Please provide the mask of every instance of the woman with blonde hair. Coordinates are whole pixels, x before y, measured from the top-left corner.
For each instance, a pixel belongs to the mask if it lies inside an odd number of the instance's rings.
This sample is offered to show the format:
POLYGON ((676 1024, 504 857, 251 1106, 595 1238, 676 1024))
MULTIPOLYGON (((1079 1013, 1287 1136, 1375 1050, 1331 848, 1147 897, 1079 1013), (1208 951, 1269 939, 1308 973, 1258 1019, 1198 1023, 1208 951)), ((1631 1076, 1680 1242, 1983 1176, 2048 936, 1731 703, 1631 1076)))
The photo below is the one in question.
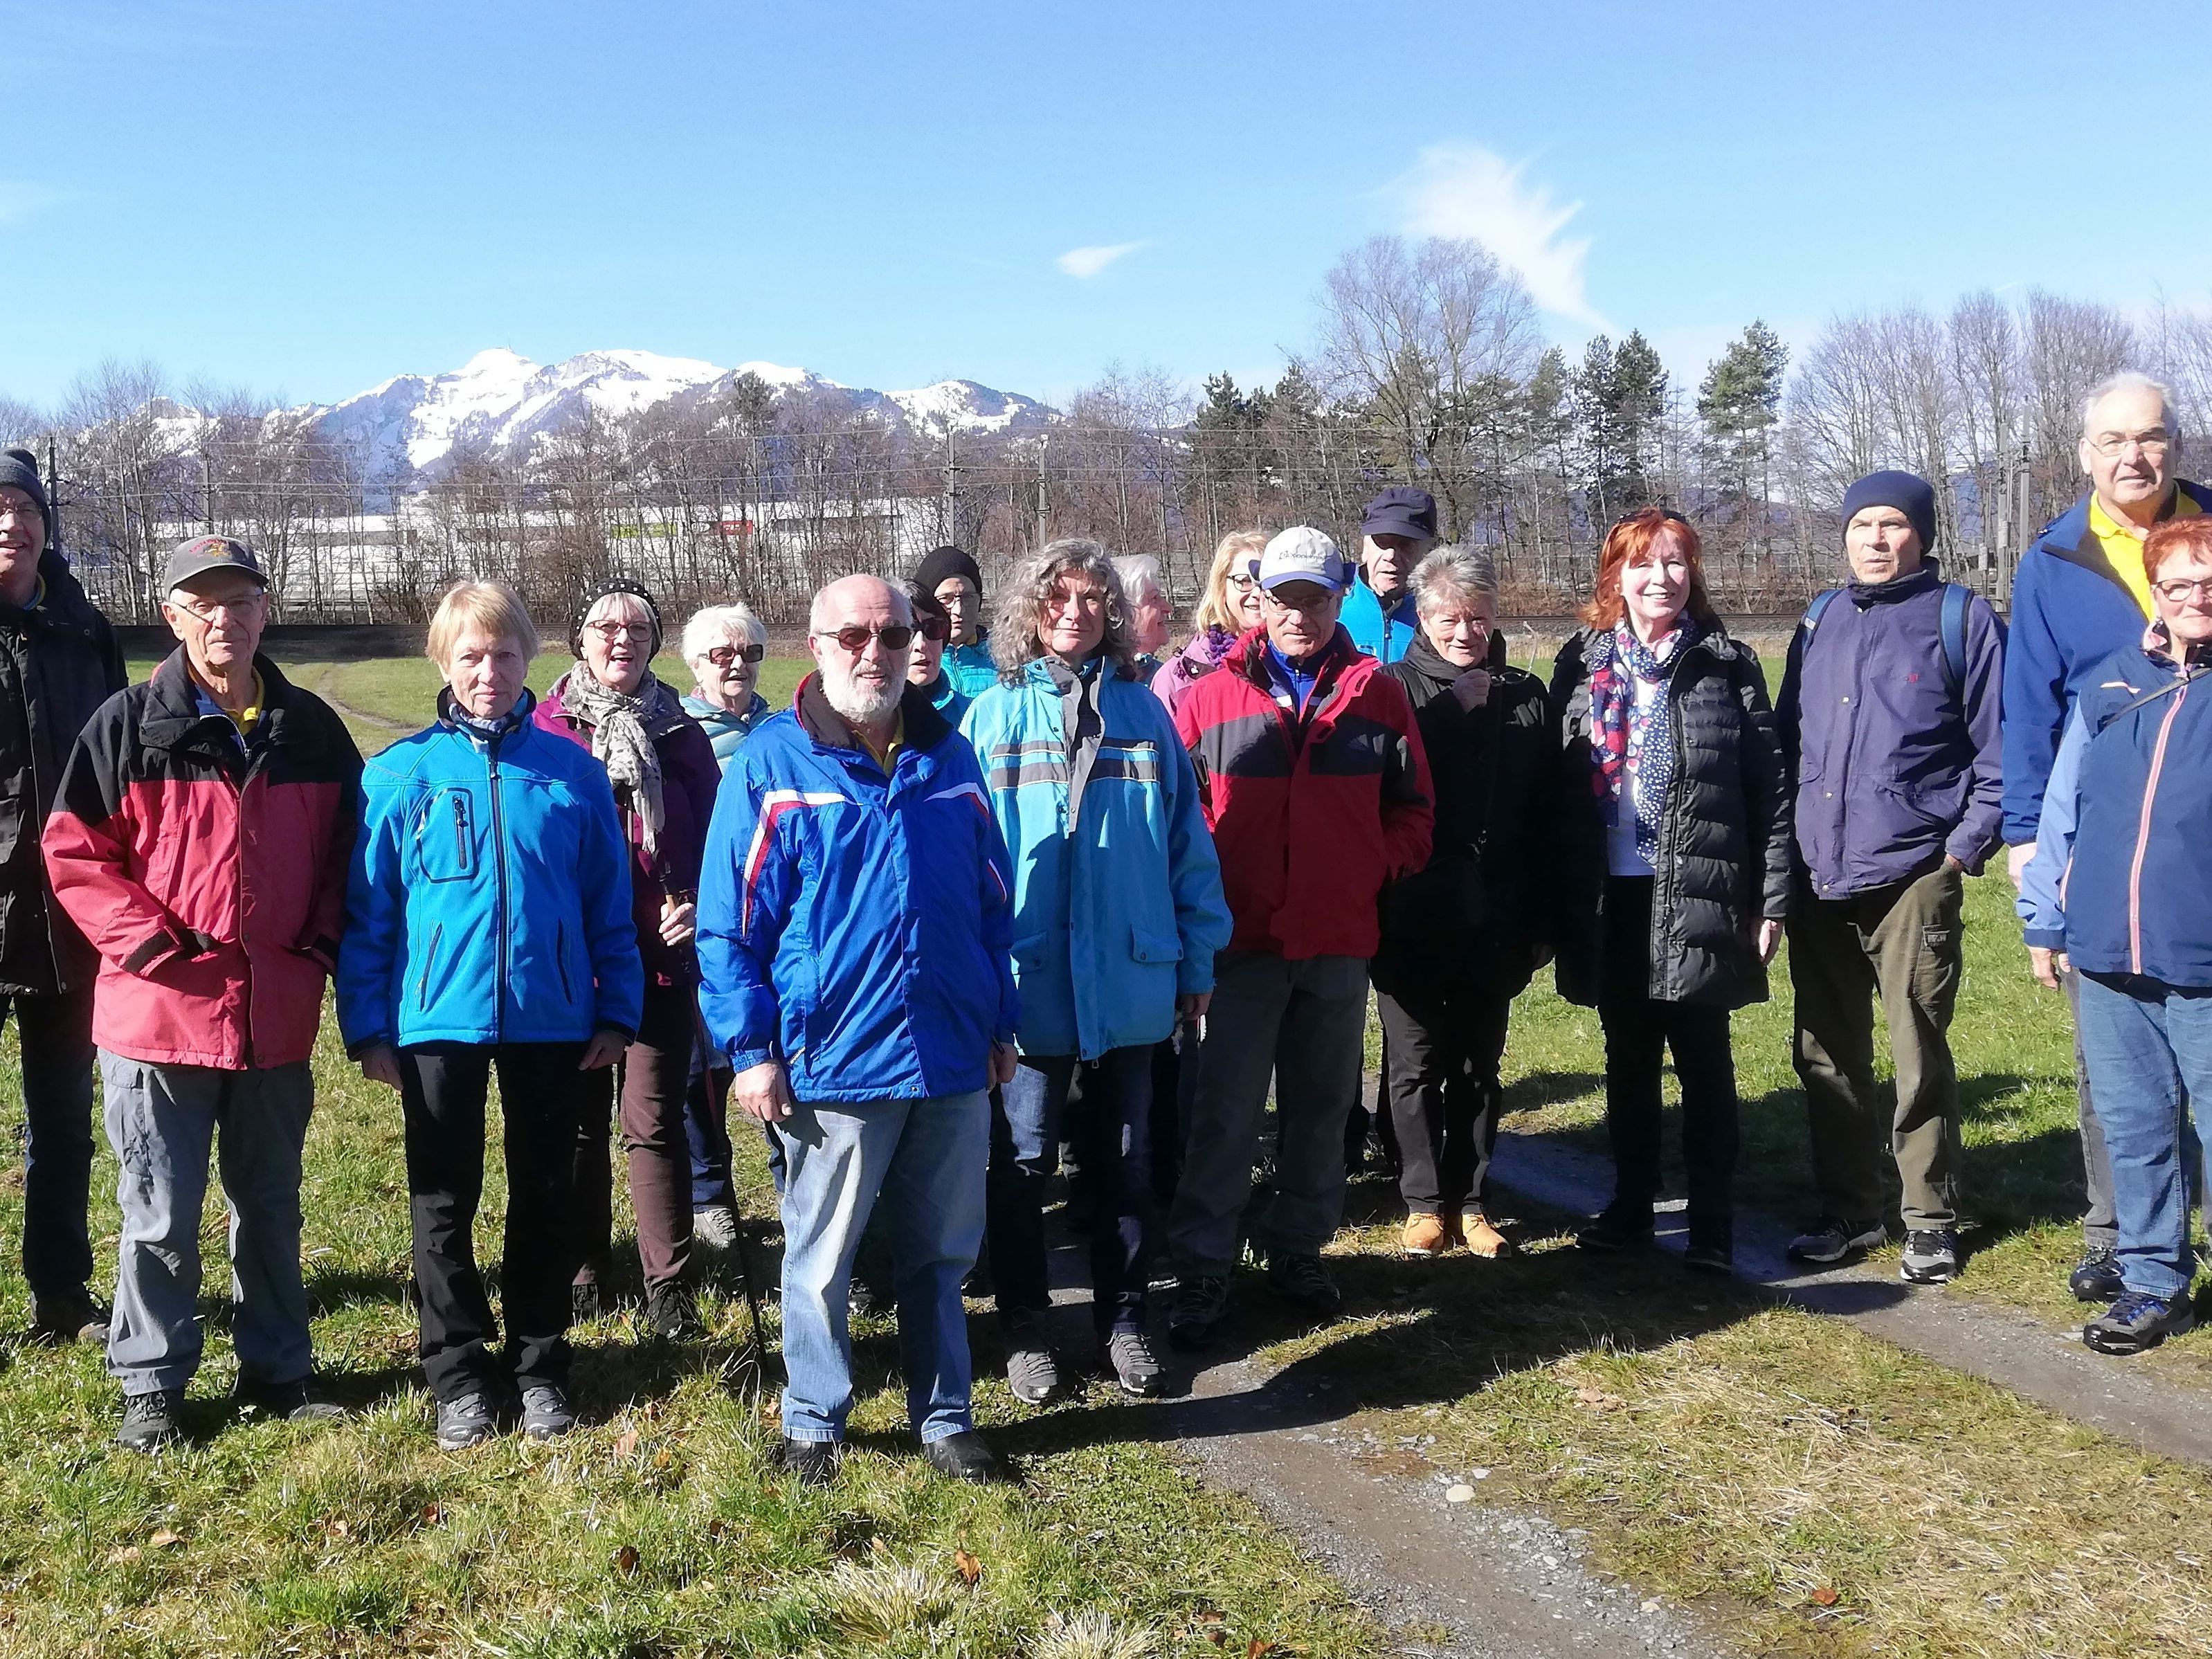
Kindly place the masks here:
POLYGON ((1214 550, 1204 593, 1196 611, 1194 633, 1182 652, 1164 663, 1151 680, 1151 688, 1172 714, 1191 684, 1218 666, 1237 639, 1260 626, 1261 605, 1256 572, 1259 557, 1268 539, 1266 531, 1243 528, 1224 536, 1214 550))

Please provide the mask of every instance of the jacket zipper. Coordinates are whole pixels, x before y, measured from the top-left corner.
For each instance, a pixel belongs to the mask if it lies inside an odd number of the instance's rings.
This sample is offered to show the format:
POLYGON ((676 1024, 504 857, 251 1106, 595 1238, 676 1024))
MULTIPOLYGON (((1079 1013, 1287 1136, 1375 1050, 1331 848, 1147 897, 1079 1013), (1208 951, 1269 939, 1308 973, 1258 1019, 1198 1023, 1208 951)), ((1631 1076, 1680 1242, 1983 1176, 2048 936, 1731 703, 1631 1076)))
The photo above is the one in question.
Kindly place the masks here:
POLYGON ((563 921, 556 931, 556 964, 565 1000, 573 1004, 574 1000, 573 988, 566 961, 566 927, 563 921))
POLYGON ((452 799, 452 812, 454 847, 458 867, 465 874, 471 867, 471 851, 466 833, 465 806, 464 797, 457 793, 452 799))
POLYGON ((491 812, 491 838, 497 884, 499 923, 497 927, 495 1031, 495 1043, 504 1042, 504 1016, 508 988, 510 937, 509 898, 498 757, 498 750, 505 733, 493 736, 486 751, 491 812))
POLYGON ((2143 975, 2140 901, 2140 877, 2146 857, 2154 800, 2172 727, 2190 688, 2185 681, 2175 696, 2160 725, 2145 786, 2137 831, 2137 839, 2130 866, 2129 881, 2129 916, 2132 972, 2143 975))
POLYGON ((442 936, 442 923, 434 927, 428 950, 426 953, 422 969, 418 977, 417 994, 418 1010, 427 1012, 427 988, 431 969, 434 963, 442 936))

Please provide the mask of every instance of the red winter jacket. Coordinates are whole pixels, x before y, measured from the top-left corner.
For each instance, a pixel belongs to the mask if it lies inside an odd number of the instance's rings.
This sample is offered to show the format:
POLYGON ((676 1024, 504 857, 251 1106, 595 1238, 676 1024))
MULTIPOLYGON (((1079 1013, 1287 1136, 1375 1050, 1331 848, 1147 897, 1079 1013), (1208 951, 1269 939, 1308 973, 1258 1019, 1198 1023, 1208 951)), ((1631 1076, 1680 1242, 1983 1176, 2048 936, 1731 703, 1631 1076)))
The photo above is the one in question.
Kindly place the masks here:
POLYGON ((1294 960, 1324 956, 1373 957, 1378 945, 1378 898, 1385 882, 1425 866, 1431 849, 1432 805, 1426 757, 1409 696, 1372 659, 1358 653, 1340 625, 1328 648, 1302 719, 1269 680, 1265 630, 1254 629, 1237 641, 1217 671, 1194 682, 1174 712, 1177 730, 1198 769, 1207 822, 1214 833, 1234 927, 1230 950, 1268 951, 1294 960))
POLYGON ((181 651, 160 665, 150 682, 117 693, 98 709, 77 738, 43 837, 52 890, 100 954, 93 1035, 100 1048, 142 1061, 240 1070, 304 1061, 312 1054, 343 921, 362 761, 338 716, 258 657, 264 709, 242 750, 228 717, 202 713, 181 651))

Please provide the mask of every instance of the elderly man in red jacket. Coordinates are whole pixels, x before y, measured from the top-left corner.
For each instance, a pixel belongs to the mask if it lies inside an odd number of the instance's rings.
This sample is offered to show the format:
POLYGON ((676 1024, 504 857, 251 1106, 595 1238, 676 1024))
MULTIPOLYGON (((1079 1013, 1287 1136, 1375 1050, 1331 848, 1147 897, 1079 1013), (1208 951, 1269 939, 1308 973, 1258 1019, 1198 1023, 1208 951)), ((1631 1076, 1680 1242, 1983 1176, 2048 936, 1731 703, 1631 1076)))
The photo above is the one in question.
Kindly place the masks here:
POLYGON ((1408 694, 1355 647, 1337 618, 1351 568, 1327 535, 1297 526, 1273 537, 1261 555, 1261 623, 1232 647, 1218 672, 1195 683, 1175 714, 1179 735, 1195 761, 1234 924, 1230 948, 1218 957, 1187 1151, 1167 1231, 1181 1280, 1170 1334, 1177 1347, 1203 1346, 1227 1312, 1229 1277, 1272 1076, 1281 1126, 1273 1192, 1256 1224, 1272 1286, 1297 1306, 1333 1314, 1341 1299, 1319 1255, 1342 1218, 1346 1103, 1358 1097, 1370 963, 1378 943, 1377 900, 1386 882, 1423 867, 1431 850, 1432 805, 1426 758, 1408 694))
POLYGON ((268 610, 265 575, 250 549, 222 536, 184 543, 166 565, 164 616, 181 645, 146 684, 116 693, 79 734, 43 840, 52 890, 99 954, 93 1033, 103 1070, 106 1130, 120 1164, 118 1282, 106 1357, 125 1396, 119 1443, 149 1452, 177 1436, 182 1395, 201 1358, 199 1234, 211 1149, 219 1132, 221 1181, 228 1202, 240 1402, 294 1419, 333 1413, 308 1389, 312 1351, 300 1260, 301 1151, 313 1100, 309 1065, 343 922, 362 760, 338 716, 257 653, 268 610))

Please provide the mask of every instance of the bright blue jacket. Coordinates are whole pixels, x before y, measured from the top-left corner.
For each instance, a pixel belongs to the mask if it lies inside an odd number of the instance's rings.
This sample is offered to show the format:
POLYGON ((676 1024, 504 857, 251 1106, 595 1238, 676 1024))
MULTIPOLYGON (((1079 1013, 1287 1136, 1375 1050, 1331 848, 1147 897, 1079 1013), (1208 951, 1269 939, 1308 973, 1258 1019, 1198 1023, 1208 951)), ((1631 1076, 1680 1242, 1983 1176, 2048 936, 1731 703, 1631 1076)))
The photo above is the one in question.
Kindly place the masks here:
POLYGON ((940 672, 936 680, 923 689, 932 705, 951 724, 957 727, 962 723, 972 700, 957 690, 951 674, 940 672))
MULTIPOLYGON (((2067 718, 2078 697, 2110 654, 2137 642, 2148 620, 2139 602, 2111 570, 2088 522, 2089 496, 2086 495, 2043 531, 2019 562, 2012 591, 2009 634, 2006 647, 2002 725, 2003 840, 2008 847, 2034 842, 2045 790, 2067 718)), ((2212 495, 2184 481, 2178 488, 2204 510, 2212 510, 2212 495)))
POLYGON ((1164 706, 1139 679, 1122 678, 1095 659, 1080 679, 1054 659, 1030 662, 1019 682, 997 684, 975 701, 963 728, 982 767, 995 817, 1012 857, 1015 881, 1013 960, 1021 996, 1020 1046, 1026 1054, 1098 1057, 1114 1048, 1158 1043, 1174 1031, 1176 997, 1212 990, 1214 955, 1229 943, 1231 923, 1192 763, 1164 706), (1079 702, 1097 706, 1098 726, 1071 745, 1066 730, 1079 702))
POLYGON ((987 636, 971 644, 951 647, 945 652, 941 663, 941 678, 949 680, 954 691, 970 701, 997 682, 998 670, 987 636))
POLYGON ((854 1102, 940 1097, 985 1089, 992 1043, 1013 1041, 1018 1006, 1010 963, 1012 875, 973 752, 918 688, 907 687, 901 703, 904 737, 888 775, 832 710, 813 675, 802 682, 793 708, 763 722, 740 750, 721 782, 697 902, 702 1009, 711 1036, 738 1071, 780 1059, 798 1100, 854 1102))
POLYGON ((399 1044, 585 1042, 602 1027, 635 1035, 641 1011, 643 972, 631 909, 629 847, 605 768, 585 749, 538 730, 527 719, 489 744, 443 717, 435 724, 368 761, 337 977, 337 1018, 349 1052, 381 1041, 399 1044))
POLYGON ((1358 649, 1387 665, 1401 659, 1418 633, 1419 623, 1414 596, 1409 586, 1387 611, 1369 582, 1364 568, 1359 568, 1345 596, 1339 617, 1358 649))
POLYGON ((2027 945, 2066 951, 2075 969, 2086 972, 2144 975, 2179 988, 2212 988, 2212 908, 2203 902, 2207 848, 2212 848, 2212 672, 2197 665, 2185 684, 2152 698, 2179 678, 2174 662, 2134 645, 2113 653, 2097 667, 2077 700, 2051 772, 2033 858, 2024 875, 2018 906, 2027 945))

